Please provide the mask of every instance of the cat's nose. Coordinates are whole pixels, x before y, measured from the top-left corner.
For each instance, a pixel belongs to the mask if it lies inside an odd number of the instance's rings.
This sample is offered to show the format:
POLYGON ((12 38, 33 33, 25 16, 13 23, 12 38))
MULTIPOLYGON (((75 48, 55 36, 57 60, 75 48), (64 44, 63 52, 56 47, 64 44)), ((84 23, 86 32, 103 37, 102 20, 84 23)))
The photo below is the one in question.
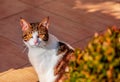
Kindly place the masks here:
POLYGON ((34 43, 37 44, 38 42, 37 38, 35 41, 34 39, 34 43))

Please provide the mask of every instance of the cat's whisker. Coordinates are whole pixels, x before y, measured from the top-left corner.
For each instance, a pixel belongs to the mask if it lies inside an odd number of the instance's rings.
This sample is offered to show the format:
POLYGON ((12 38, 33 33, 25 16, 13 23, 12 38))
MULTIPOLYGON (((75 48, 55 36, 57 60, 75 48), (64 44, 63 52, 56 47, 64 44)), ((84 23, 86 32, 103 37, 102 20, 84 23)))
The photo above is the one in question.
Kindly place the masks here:
POLYGON ((28 47, 24 44, 22 44, 23 47, 28 47))
POLYGON ((27 46, 23 46, 25 47, 23 51, 22 50, 22 54, 23 52, 24 54, 27 49, 27 46))

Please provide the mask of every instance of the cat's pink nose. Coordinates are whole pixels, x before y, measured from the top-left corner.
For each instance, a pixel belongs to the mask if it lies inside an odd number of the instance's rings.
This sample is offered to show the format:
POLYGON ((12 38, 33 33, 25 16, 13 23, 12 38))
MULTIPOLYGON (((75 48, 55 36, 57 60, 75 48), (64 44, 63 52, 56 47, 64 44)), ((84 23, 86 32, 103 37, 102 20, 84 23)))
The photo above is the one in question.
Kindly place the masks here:
POLYGON ((37 44, 38 42, 38 40, 35 40, 34 43, 37 44))

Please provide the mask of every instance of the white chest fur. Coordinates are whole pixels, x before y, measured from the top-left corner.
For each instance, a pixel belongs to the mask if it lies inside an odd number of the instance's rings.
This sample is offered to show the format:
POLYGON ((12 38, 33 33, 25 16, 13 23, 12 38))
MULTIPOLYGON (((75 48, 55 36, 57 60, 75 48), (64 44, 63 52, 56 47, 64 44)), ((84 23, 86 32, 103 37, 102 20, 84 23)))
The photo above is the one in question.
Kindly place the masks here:
POLYGON ((29 59, 31 63, 35 69, 37 73, 39 78, 40 78, 40 82, 54 82, 52 81, 55 79, 54 72, 54 68, 57 62, 60 57, 61 56, 56 56, 56 49, 51 50, 47 50, 39 49, 37 50, 36 48, 33 52, 33 50, 29 52, 29 56, 28 54, 29 58, 29 59), (51 78, 51 81, 50 80, 51 78))
POLYGON ((61 55, 57 56, 56 53, 57 55, 57 42, 58 40, 54 38, 55 39, 51 38, 51 41, 48 43, 47 47, 43 48, 29 48, 28 56, 31 63, 35 69, 38 75, 40 82, 54 82, 54 81, 56 77, 55 75, 54 77, 54 68, 58 61, 61 57, 61 55))

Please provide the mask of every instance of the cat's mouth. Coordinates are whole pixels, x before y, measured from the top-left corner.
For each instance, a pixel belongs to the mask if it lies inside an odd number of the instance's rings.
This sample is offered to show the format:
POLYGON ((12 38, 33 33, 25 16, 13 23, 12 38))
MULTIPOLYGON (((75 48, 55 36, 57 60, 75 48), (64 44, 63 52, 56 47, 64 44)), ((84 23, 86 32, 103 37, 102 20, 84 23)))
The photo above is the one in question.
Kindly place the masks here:
POLYGON ((32 47, 39 47, 40 45, 40 43, 35 43, 37 44, 32 45, 32 47))
POLYGON ((38 45, 31 45, 32 48, 41 47, 38 45))
POLYGON ((38 44, 32 45, 30 46, 34 48, 39 47, 39 48, 42 47, 46 46, 40 43, 36 43, 38 44))

